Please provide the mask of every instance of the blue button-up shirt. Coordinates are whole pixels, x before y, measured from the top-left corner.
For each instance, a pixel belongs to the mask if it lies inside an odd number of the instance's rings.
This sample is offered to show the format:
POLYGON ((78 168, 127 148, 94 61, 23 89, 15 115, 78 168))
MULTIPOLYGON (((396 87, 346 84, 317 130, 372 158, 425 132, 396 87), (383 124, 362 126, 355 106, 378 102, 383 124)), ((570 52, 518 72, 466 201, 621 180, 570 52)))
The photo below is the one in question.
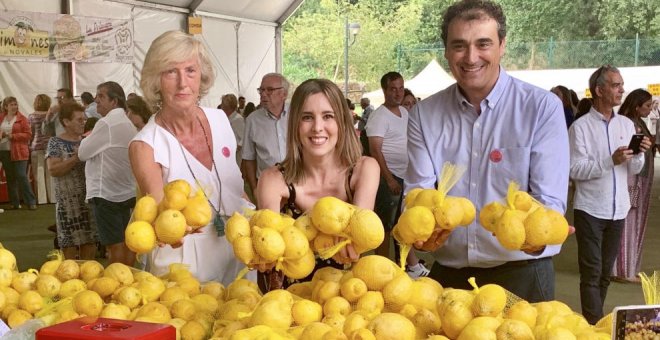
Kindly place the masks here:
MULTIPOLYGON (((449 195, 466 197, 475 204, 478 213, 483 206, 495 200, 502 200, 506 195, 510 180, 520 184, 520 190, 528 191, 533 197, 549 207, 564 214, 566 208, 569 168, 569 151, 567 131, 561 101, 552 93, 511 77, 500 67, 499 78, 489 95, 481 103, 481 115, 468 101, 454 84, 417 104, 410 114, 408 132, 409 164, 405 186, 406 191, 416 187, 433 188, 445 161, 464 166, 468 169, 454 187, 449 191, 449 195)), ((477 219, 467 228, 460 227, 454 230, 445 244, 434 253, 435 260, 443 265, 456 268, 471 267, 492 267, 506 262, 535 258, 521 251, 509 251, 503 248, 494 236, 480 225, 477 219)), ((548 246, 539 257, 553 256, 560 251, 560 246, 548 246)))

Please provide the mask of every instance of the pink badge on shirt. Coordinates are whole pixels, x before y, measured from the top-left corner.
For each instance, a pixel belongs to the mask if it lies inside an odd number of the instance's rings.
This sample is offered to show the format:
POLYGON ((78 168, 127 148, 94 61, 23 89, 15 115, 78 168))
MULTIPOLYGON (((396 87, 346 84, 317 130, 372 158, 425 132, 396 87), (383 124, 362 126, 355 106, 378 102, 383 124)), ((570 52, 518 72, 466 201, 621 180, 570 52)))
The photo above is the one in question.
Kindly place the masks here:
POLYGON ((230 155, 230 151, 228 147, 223 147, 222 150, 222 154, 225 156, 223 157, 229 158, 230 155))
POLYGON ((500 150, 494 149, 496 150, 491 151, 490 155, 489 156, 490 160, 495 163, 499 163, 502 160, 503 156, 500 150))

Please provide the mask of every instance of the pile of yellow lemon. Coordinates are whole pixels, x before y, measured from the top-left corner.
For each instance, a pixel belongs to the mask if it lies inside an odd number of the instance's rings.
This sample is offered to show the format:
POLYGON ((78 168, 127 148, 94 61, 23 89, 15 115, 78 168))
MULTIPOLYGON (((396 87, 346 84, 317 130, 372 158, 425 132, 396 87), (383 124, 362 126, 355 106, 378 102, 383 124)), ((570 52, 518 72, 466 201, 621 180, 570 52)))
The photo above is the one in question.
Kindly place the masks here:
POLYGON ((186 180, 175 180, 165 185, 163 198, 159 205, 151 195, 142 196, 136 203, 133 213, 133 221, 127 227, 125 231, 125 240, 127 247, 137 254, 148 253, 155 245, 157 240, 163 243, 172 245, 180 242, 185 235, 188 225, 194 230, 203 227, 211 221, 213 214, 207 199, 202 189, 198 189, 195 194, 191 195, 191 186, 186 180))
POLYGON ((462 339, 574 339, 578 340, 609 339, 612 326, 611 314, 604 318, 594 327, 560 301, 554 301, 531 304, 507 294, 502 287, 490 284, 478 287, 472 278, 473 290, 444 288, 431 278, 412 279, 391 260, 375 255, 363 256, 350 270, 344 271, 328 267, 317 270, 311 281, 292 285, 286 290, 274 290, 262 295, 254 282, 239 278, 227 287, 215 282, 203 284, 196 280, 184 265, 174 263, 166 275, 159 277, 115 263, 104 268, 99 262, 62 260, 61 256, 43 264, 40 269, 18 273, 11 252, 0 249, 0 317, 13 329, 33 318, 40 318, 48 325, 86 316, 96 316, 116 319, 169 324, 177 328, 177 339, 229 339, 233 340, 274 339, 462 339))
POLYGON ((317 201, 307 216, 303 215, 295 220, 289 216, 266 209, 256 211, 249 219, 237 212, 227 220, 226 233, 227 240, 232 244, 235 256, 250 268, 260 264, 276 264, 276 268, 292 279, 299 279, 307 276, 314 270, 316 252, 323 258, 330 258, 348 244, 352 244, 358 254, 374 249, 380 245, 385 237, 382 222, 373 211, 359 208, 333 197, 324 197, 317 201))
POLYGON ((501 245, 508 250, 521 250, 538 249, 544 246, 562 244, 567 238, 569 231, 568 222, 562 214, 552 209, 545 208, 542 204, 535 200, 526 192, 518 190, 517 184, 512 182, 509 186, 505 204, 495 201, 484 206, 479 215, 480 224, 487 230, 493 233, 501 245))

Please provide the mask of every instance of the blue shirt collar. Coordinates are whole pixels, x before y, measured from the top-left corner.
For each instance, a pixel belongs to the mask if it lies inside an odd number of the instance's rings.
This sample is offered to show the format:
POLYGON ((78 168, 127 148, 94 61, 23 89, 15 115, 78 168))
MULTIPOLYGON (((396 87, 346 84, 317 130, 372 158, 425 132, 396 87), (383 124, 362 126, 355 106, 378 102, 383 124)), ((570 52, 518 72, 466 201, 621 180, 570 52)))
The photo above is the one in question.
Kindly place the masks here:
MULTIPOLYGON (((493 109, 502 97, 505 92, 505 90, 510 82, 510 76, 506 72, 501 64, 499 67, 499 75, 494 87, 485 99, 487 106, 491 109, 493 109)), ((460 107, 464 108, 468 105, 470 105, 469 101, 465 97, 461 92, 457 83, 455 87, 457 101, 460 107)))

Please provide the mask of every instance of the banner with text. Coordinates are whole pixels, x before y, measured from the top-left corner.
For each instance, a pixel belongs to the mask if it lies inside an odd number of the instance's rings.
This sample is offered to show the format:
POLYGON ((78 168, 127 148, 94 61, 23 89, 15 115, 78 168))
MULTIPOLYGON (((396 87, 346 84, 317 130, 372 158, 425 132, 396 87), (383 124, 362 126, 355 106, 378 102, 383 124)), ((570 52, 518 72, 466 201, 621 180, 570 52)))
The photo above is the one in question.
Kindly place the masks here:
POLYGON ((0 60, 17 59, 33 61, 80 62, 106 62, 133 63, 133 25, 132 20, 113 19, 32 12, 8 11, 0 11, 0 60))

